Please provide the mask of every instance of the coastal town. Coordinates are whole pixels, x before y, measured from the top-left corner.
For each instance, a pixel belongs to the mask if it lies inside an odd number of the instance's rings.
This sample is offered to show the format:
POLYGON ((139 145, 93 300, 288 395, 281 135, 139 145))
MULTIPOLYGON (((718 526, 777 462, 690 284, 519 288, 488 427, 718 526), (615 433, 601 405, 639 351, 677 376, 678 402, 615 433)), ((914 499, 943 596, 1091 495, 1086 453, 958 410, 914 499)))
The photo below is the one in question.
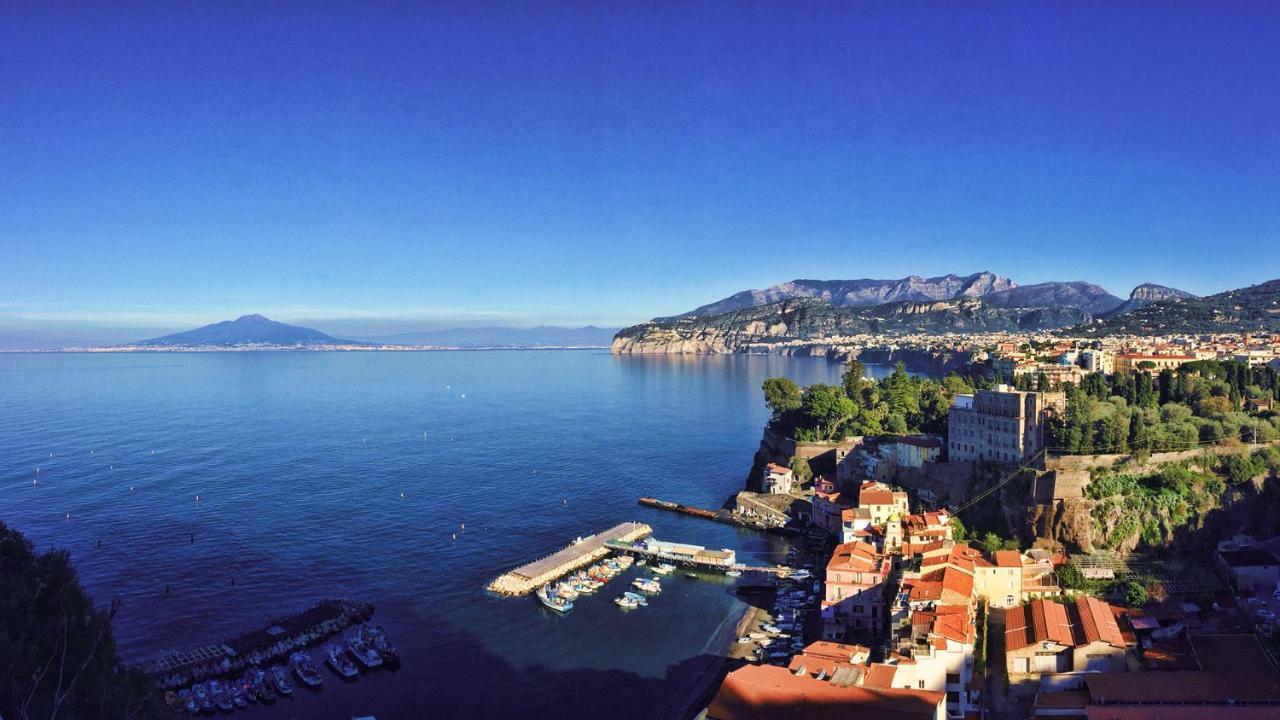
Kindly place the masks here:
MULTIPOLYGON (((1135 541, 1114 543, 1054 529, 1052 517, 1082 511, 1103 535, 1127 532, 1099 513, 1109 500, 1089 487, 1130 475, 1158 477, 1197 472, 1209 480, 1251 459, 1243 477, 1230 477, 1246 506, 1254 496, 1274 497, 1280 463, 1280 419, 1275 412, 1280 336, 1235 334, 1092 340, 1002 334, 986 337, 929 338, 918 348, 945 355, 964 354, 990 378, 989 386, 951 395, 944 432, 845 437, 803 442, 766 431, 751 487, 735 499, 733 511, 801 529, 818 554, 818 603, 785 618, 804 642, 770 624, 772 608, 750 611, 751 629, 769 629, 739 640, 759 643, 761 651, 739 657, 700 716, 712 720, 785 717, 898 718, 1263 718, 1280 713, 1280 644, 1275 625, 1280 608, 1280 529, 1261 523, 1258 536, 1196 520, 1135 541), (1091 376, 1155 387, 1163 380, 1202 384, 1202 405, 1220 395, 1246 430, 1232 437, 1197 436, 1176 451, 1156 452, 1137 443, 1121 452, 1071 453, 1056 445, 1075 389, 1092 383, 1091 376), (1262 381, 1238 394, 1208 378, 1218 367, 1262 381), (992 507, 1010 533, 976 532, 982 506, 992 507), (1175 554, 1170 537, 1199 533, 1194 552, 1175 554), (978 483, 984 472, 994 473, 996 482, 978 483)), ((822 342, 823 353, 843 347, 822 342)))

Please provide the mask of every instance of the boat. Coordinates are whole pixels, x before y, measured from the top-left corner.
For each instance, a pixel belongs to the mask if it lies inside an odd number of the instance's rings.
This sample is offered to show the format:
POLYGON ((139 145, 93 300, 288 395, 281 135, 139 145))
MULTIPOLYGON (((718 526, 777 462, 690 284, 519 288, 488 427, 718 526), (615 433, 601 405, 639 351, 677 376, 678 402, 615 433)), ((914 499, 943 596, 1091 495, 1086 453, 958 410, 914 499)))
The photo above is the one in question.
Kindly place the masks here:
POLYGON ((580 593, 568 582, 561 582, 556 587, 556 594, 569 601, 576 600, 579 596, 580 593))
POLYGON ((292 695, 293 687, 289 680, 288 672, 286 668, 279 665, 275 665, 270 668, 268 673, 272 684, 277 692, 283 696, 288 696, 292 695))
POLYGON ((199 712, 199 707, 190 689, 184 688, 177 692, 177 700, 181 711, 190 714, 195 714, 199 712))
POLYGON ((647 559, 643 558, 642 558, 635 562, 638 567, 644 567, 647 563, 647 559))
POLYGON ((219 680, 215 679, 208 682, 208 689, 210 698, 218 709, 224 712, 231 712, 233 709, 233 704, 226 687, 219 680))
POLYGON ((169 690, 164 693, 164 702, 169 709, 174 712, 183 712, 183 707, 180 703, 177 693, 171 690, 169 690))
POLYGON ((660 583, 654 578, 638 578, 633 581, 633 586, 642 591, 652 593, 657 593, 661 591, 660 583))
POLYGON ((238 709, 242 709, 247 707, 247 695, 244 688, 239 681, 229 681, 224 684, 227 693, 233 705, 238 709))
POLYGON ((695 579, 699 577, 696 573, 690 572, 688 572, 685 574, 687 578, 691 578, 695 579))
POLYGON ((268 679, 266 671, 259 668, 254 668, 250 673, 250 679, 253 691, 262 703, 268 704, 273 703, 277 696, 268 679))
POLYGON ((374 669, 380 667, 383 661, 381 657, 373 647, 368 644, 358 636, 349 639, 347 643, 349 653, 355 659, 356 663, 367 669, 374 669))
POLYGON ((749 632, 748 637, 754 640, 762 640, 767 638, 766 634, 757 632, 749 632))
POLYGON ((537 591, 538 599, 544 606, 560 613, 566 613, 572 610, 574 606, 573 602, 551 594, 549 590, 549 586, 544 586, 537 591))
POLYGON ((638 606, 647 606, 648 604, 647 598, 641 594, 628 591, 624 592, 624 596, 629 598, 635 601, 638 606))
POLYGON ((320 687, 323 683, 323 677, 307 652, 298 651, 291 654, 290 659, 294 672, 302 683, 310 687, 315 688, 320 687))
POLYGON ((669 574, 675 570, 675 566, 667 563, 661 563, 655 567, 654 570, 656 572, 664 575, 669 574))
POLYGON ((738 577, 742 575, 742 571, 735 569, 730 569, 725 572, 725 575, 731 577, 738 577))
POLYGON ((625 609, 632 609, 638 606, 638 603, 634 600, 624 595, 625 596, 620 596, 614 599, 614 603, 625 609))
POLYGON ((399 659, 399 652, 391 643, 387 637, 385 630, 381 625, 367 624, 361 626, 359 632, 362 638, 376 650, 385 662, 396 663, 399 659))
POLYGON ((327 656, 326 661, 334 672, 346 679, 352 679, 359 675, 359 670, 351 660, 346 657, 344 649, 340 646, 335 644, 329 644, 326 650, 327 656))
POLYGON ((197 683, 191 687, 195 700, 201 712, 212 712, 214 708, 214 704, 209 694, 207 685, 203 683, 197 683))

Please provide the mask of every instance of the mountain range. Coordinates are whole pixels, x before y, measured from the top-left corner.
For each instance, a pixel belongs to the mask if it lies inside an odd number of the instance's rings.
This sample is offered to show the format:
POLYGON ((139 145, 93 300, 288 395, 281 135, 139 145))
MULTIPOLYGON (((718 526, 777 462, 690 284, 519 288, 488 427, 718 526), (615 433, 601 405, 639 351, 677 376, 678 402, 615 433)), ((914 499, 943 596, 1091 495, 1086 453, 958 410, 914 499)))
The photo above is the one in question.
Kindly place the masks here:
POLYGON ((681 353, 736 352, 752 345, 798 341, 816 341, 835 335, 1064 330, 1073 334, 1143 334, 1255 330, 1280 331, 1280 299, 1275 297, 1280 280, 1202 298, 1184 291, 1147 282, 1134 288, 1126 301, 1095 284, 1083 281, 1053 282, 1025 285, 986 271, 963 276, 952 274, 930 278, 915 276, 892 280, 795 280, 760 290, 743 291, 679 315, 660 318, 619 331, 612 346, 615 353, 681 353))

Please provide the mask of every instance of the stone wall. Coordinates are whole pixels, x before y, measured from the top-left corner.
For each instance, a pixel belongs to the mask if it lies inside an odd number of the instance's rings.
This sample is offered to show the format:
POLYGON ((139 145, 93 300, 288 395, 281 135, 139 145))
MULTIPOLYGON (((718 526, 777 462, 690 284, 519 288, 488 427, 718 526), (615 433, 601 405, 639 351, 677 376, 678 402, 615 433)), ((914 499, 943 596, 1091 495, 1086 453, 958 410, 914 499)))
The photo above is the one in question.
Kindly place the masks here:
MULTIPOLYGON (((1148 461, 1136 469, 1141 472, 1153 469, 1160 465, 1179 462, 1205 456, 1218 456, 1251 452, 1267 445, 1280 447, 1280 440, 1256 445, 1244 444, 1218 445, 1182 451, 1155 453, 1150 454, 1148 461)), ((1045 459, 1046 470, 1089 470, 1116 466, 1135 460, 1135 454, 1103 454, 1099 455, 1076 455, 1052 456, 1045 459)))

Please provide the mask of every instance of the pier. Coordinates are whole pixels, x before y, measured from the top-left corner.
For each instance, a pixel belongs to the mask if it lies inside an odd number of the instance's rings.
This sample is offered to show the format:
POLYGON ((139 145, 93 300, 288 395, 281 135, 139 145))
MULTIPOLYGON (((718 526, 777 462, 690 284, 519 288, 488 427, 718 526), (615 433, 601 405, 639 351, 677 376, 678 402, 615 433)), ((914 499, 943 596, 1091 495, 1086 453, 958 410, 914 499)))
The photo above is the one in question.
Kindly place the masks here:
POLYGON ((719 522, 731 525, 788 537, 797 537, 801 533, 793 527, 775 527, 743 518, 726 509, 712 510, 701 508, 649 497, 642 497, 638 499, 639 504, 656 509, 660 509, 719 522))
POLYGON ((552 554, 514 569, 498 577, 487 586, 488 590, 501 595, 514 596, 524 595, 571 572, 607 556, 612 551, 608 544, 616 542, 627 546, 652 534, 652 529, 647 523, 625 522, 599 533, 583 538, 552 554))
POLYGON ((247 668, 284 661, 292 651, 313 646, 351 626, 368 620, 373 614, 373 605, 347 600, 335 599, 322 601, 297 613, 268 620, 264 626, 218 643, 187 650, 167 652, 143 661, 139 667, 152 677, 161 689, 176 688, 211 677, 238 675, 247 668))
POLYGON ((605 547, 609 550, 653 561, 665 562, 674 565, 721 573, 731 570, 764 574, 783 578, 788 577, 794 569, 783 565, 772 566, 751 566, 733 562, 733 551, 711 551, 695 546, 683 546, 672 543, 652 543, 648 546, 631 541, 612 541, 605 542, 605 547), (682 552, 681 548, 690 548, 682 552))

